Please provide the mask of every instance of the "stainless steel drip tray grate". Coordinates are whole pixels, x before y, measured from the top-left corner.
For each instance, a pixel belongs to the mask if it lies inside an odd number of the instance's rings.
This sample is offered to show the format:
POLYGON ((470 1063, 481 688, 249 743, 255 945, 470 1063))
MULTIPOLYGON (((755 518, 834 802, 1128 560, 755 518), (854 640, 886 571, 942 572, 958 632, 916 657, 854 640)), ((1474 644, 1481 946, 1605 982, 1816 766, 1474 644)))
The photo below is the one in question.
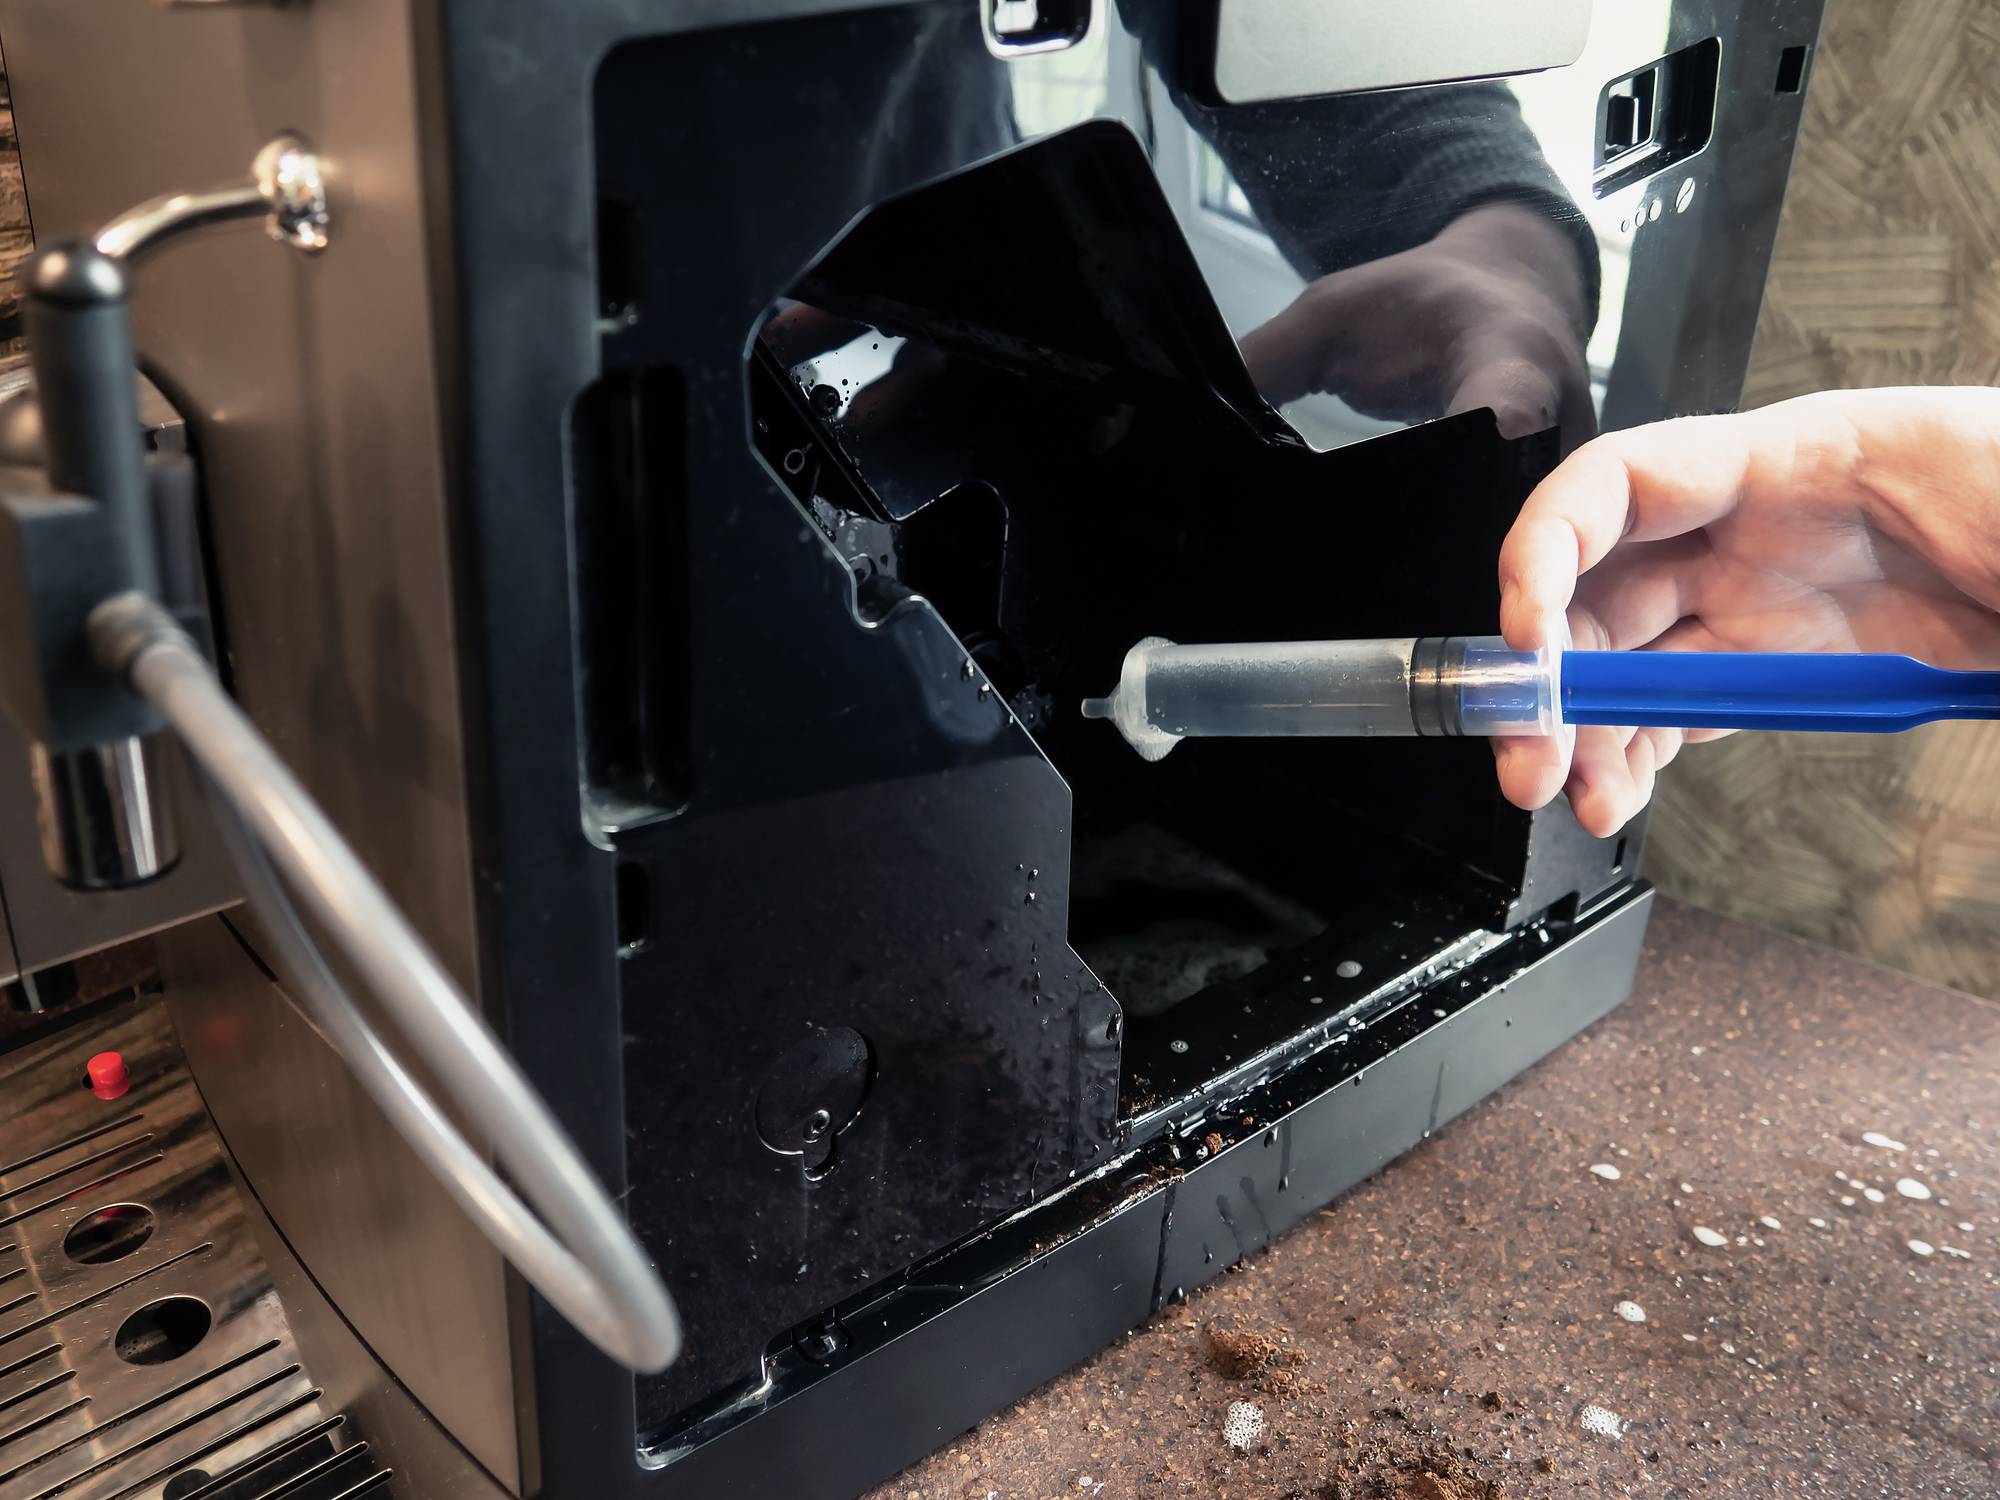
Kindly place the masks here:
POLYGON ((0 1059, 0 1500, 336 1500, 387 1494, 391 1474, 303 1368, 278 1296, 162 1007, 156 1001, 118 1010, 0 1059), (86 1082, 87 1060, 109 1050, 124 1057, 130 1088, 114 1101, 99 1099, 86 1082))

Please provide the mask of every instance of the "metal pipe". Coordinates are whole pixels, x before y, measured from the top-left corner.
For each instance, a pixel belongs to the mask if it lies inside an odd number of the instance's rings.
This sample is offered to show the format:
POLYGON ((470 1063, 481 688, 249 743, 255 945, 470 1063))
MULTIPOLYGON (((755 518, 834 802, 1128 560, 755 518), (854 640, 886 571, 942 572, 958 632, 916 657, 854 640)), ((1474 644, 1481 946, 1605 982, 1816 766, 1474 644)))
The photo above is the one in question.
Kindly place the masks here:
POLYGON ((254 184, 246 184, 196 193, 175 193, 155 197, 121 213, 99 230, 93 243, 103 255, 131 264, 173 237, 200 228, 262 216, 268 208, 263 194, 254 184))
POLYGON ((38 743, 30 746, 30 767, 40 813, 38 820, 44 864, 61 883, 80 890, 120 889, 139 884, 169 871, 179 858, 178 831, 159 760, 157 736, 116 740, 71 752, 52 751, 38 743))
POLYGON ((229 184, 203 191, 168 194, 153 198, 121 213, 98 231, 93 244, 102 255, 130 265, 180 236, 205 227, 263 216, 270 237, 308 254, 327 247, 330 218, 322 161, 306 140, 284 132, 266 143, 252 160, 249 183, 229 184))
POLYGON ((90 619, 96 657, 162 713, 215 788, 253 900, 286 951, 304 1004, 361 1082, 463 1209, 535 1288, 599 1348, 636 1371, 657 1371, 676 1358, 682 1337, 674 1304, 635 1237, 553 1115, 399 910, 227 693, 192 642, 157 604, 136 594, 100 604, 90 619), (503 1184, 369 1026, 334 979, 274 875, 278 874, 339 945, 426 1069, 444 1085, 446 1100, 490 1143, 494 1156, 520 1187, 520 1197, 503 1184))
MULTIPOLYGON (((24 268, 22 301, 44 461, 51 490, 95 504, 104 522, 88 566, 102 570, 100 586, 156 593, 159 586, 152 510, 140 441, 127 269, 87 243, 45 246, 24 268)), ((175 831, 148 735, 155 724, 125 710, 133 705, 100 703, 95 719, 75 715, 51 725, 32 747, 33 780, 45 864, 58 881, 83 890, 130 886, 163 873, 178 857, 175 831)), ((74 644, 65 654, 82 654, 80 619, 68 613, 74 644)), ((88 660, 56 670, 88 669, 88 660)))

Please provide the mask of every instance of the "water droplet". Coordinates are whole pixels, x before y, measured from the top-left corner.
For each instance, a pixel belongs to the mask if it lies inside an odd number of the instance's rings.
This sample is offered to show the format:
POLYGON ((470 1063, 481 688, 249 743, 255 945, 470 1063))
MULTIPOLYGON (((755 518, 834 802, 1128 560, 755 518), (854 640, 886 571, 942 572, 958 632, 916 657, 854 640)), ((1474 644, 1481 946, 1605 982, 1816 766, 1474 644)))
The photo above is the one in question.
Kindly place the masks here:
POLYGON ((1684 1182, 1679 1185, 1681 1193, 1691 1195, 1694 1190, 1690 1184, 1684 1182))
POLYGON ((1308 1003, 1315 1006, 1322 1005, 1325 997, 1315 994, 1308 997, 1308 1003))
POLYGON ((1886 1202, 1886 1195, 1879 1189, 1871 1186, 1863 1189, 1863 1196, 1872 1203, 1879 1204, 1886 1202))
POLYGON ((1336 965, 1335 971, 1338 977, 1345 979, 1351 979, 1358 976, 1362 971, 1362 967, 1360 963, 1351 959, 1342 961, 1336 965))
POLYGON ((1936 1248, 1924 1240, 1912 1238, 1907 1241, 1907 1248, 1914 1254, 1920 1257, 1930 1257, 1936 1248))
POLYGON ((1902 1152, 1908 1149, 1903 1143, 1873 1130, 1862 1133, 1861 1140, 1866 1144, 1894 1152, 1902 1152))
POLYGON ((1618 1167, 1609 1163, 1598 1163, 1590 1166, 1588 1170, 1594 1175, 1606 1181, 1617 1181, 1621 1179, 1622 1173, 1618 1167))
POLYGON ((1919 1201, 1927 1201, 1933 1197, 1932 1190, 1925 1184, 1913 1178, 1902 1177, 1895 1184, 1895 1190, 1902 1197, 1919 1201))
POLYGON ((1760 1216, 1759 1222, 1768 1229, 1777 1230, 1784 1228, 1782 1222, 1775 1217, 1767 1214, 1760 1216))
POLYGON ((1618 1317, 1629 1323, 1640 1324, 1647 1322, 1647 1315, 1643 1307, 1634 1301, 1628 1299, 1619 1301, 1614 1309, 1618 1317))
POLYGON ((1174 1039, 1169 1042, 1169 1051, 1178 1054, 1185 1054, 1189 1049, 1189 1045, 1184 1039, 1174 1039))
POLYGON ((1727 1245, 1727 1237, 1708 1227, 1697 1225, 1692 1230, 1693 1237, 1700 1243, 1711 1248, 1721 1247, 1727 1245))
POLYGON ((1956 1227, 1960 1232, 1969 1233, 1974 1231, 1974 1223, 1962 1221, 1957 1223, 1956 1227))
POLYGON ((1698 1341, 1698 1335, 1691 1333, 1683 1333, 1681 1337, 1683 1341, 1693 1343, 1698 1341))
POLYGON ((1848 1207, 1852 1207, 1856 1205, 1857 1201, 1853 1196, 1842 1195, 1839 1200, 1841 1206, 1848 1207))
POLYGON ((1025 900, 1026 904, 1033 904, 1037 902, 1037 893, 1031 891, 1026 893, 1025 900))
POLYGON ((1807 1220, 1810 1226, 1820 1229, 1824 1229, 1828 1227, 1826 1220, 1816 1217, 1812 1217, 1807 1220))

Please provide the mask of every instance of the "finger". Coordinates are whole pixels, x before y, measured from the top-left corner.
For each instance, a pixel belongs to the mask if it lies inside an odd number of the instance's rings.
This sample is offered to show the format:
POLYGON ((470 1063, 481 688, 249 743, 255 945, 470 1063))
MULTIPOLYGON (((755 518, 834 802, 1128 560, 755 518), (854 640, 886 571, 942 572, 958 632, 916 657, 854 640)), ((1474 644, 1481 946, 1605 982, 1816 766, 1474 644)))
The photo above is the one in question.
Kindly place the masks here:
POLYGON ((1597 416, 1585 353, 1581 345, 1571 344, 1572 357, 1565 366, 1561 398, 1561 451, 1565 455, 1575 451, 1597 435, 1597 416))
POLYGON ((1682 418, 1602 436, 1578 449, 1535 488, 1503 545, 1500 560, 1503 634, 1519 649, 1538 647, 1542 620, 1571 603, 1578 576, 1601 562, 1620 541, 1657 541, 1695 531, 1726 516, 1748 492, 1785 481, 1792 471, 1798 440, 1796 422, 1756 421, 1754 415, 1682 418))
POLYGON ((1567 736, 1562 735, 1499 737, 1495 739, 1496 773, 1504 796, 1517 807, 1530 812, 1546 806, 1563 788, 1570 774, 1567 736))
POLYGON ((1664 541, 1623 545, 1578 581, 1572 613, 1573 633, 1577 649, 1628 650, 1645 646, 1697 611, 1704 568, 1713 552, 1705 533, 1698 532, 1664 541))
POLYGON ((948 365, 945 356, 932 345, 907 344, 899 351, 888 372, 858 389, 846 404, 845 419, 849 425, 880 431, 907 417, 934 388, 948 365))
POLYGON ((1484 408, 1492 410, 1502 438, 1515 439, 1558 425, 1561 414, 1560 373, 1547 370, 1526 356, 1477 360, 1447 402, 1446 415, 1484 408))
POLYGON ((1646 731, 1654 740, 1656 773, 1665 769, 1677 756, 1683 745, 1688 742, 1688 732, 1674 728, 1655 728, 1646 731))
POLYGON ((1610 837, 1626 824, 1651 796, 1657 769, 1658 745, 1651 732, 1587 725, 1579 729, 1574 763, 1566 790, 1574 813, 1583 828, 1598 838, 1610 837))
POLYGON ((1281 407, 1309 392, 1318 358, 1318 335, 1303 294, 1280 312, 1242 337, 1239 348, 1254 385, 1272 407, 1281 407))
POLYGON ((1240 342, 1241 355, 1256 387, 1270 405, 1278 408, 1328 385, 1330 370, 1346 362, 1343 351, 1352 336, 1340 272, 1309 285, 1283 310, 1245 335, 1240 342))
POLYGON ((783 366, 788 369, 853 341, 869 331, 868 326, 802 303, 795 303, 774 314, 759 331, 759 337, 783 366))
POLYGON ((1726 652, 1739 649, 1721 637, 1704 621, 1696 616, 1680 620, 1647 644, 1646 649, 1673 652, 1726 652))
MULTIPOLYGON (((1690 651, 1713 652, 1736 649, 1721 639, 1711 628, 1698 618, 1689 618, 1681 621, 1651 642, 1646 649, 1664 651, 1690 651)), ((1707 743, 1738 732, 1732 729, 1714 728, 1693 728, 1675 731, 1684 744, 1707 743)))

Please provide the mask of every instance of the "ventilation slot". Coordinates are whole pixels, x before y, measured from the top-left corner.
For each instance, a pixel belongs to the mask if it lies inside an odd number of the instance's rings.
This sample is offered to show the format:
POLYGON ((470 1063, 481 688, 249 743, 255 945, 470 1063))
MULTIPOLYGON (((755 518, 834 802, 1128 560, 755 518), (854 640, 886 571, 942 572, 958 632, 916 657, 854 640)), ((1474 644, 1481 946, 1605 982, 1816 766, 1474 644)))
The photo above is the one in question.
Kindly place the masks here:
POLYGON ((1800 94, 1803 90, 1810 48, 1804 45, 1787 46, 1781 53, 1774 91, 1779 95, 1800 94))
POLYGON ((687 801, 689 757, 689 564, 687 555, 686 394, 682 376, 669 368, 608 374, 581 397, 573 413, 571 437, 575 577, 591 581, 575 600, 586 813, 601 840, 678 812, 687 801))

